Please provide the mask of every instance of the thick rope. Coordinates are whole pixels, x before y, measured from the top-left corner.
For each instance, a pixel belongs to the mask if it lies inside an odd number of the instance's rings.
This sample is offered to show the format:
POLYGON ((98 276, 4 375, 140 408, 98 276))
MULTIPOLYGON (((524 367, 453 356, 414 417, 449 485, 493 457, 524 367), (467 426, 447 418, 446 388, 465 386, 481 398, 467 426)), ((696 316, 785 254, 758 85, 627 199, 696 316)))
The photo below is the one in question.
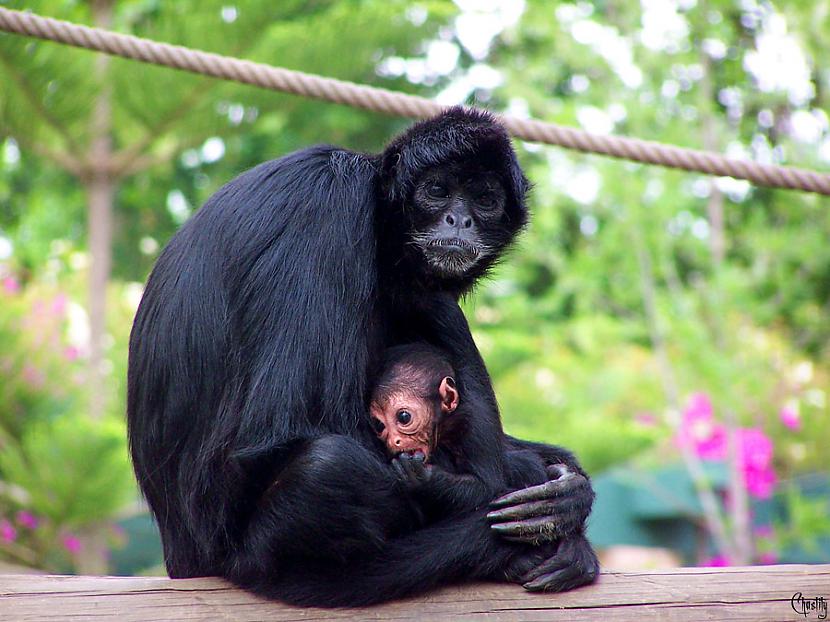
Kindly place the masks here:
MULTIPOLYGON (((424 118, 441 112, 445 107, 425 98, 318 76, 172 45, 12 10, 0 8, 0 30, 31 36, 132 59, 317 99, 324 100, 397 116, 424 118)), ((632 138, 594 134, 545 122, 501 115, 501 120, 511 134, 524 140, 555 145, 584 152, 601 154, 649 164, 747 180, 757 185, 801 190, 830 195, 830 175, 808 170, 727 158, 717 153, 690 149, 632 138)))

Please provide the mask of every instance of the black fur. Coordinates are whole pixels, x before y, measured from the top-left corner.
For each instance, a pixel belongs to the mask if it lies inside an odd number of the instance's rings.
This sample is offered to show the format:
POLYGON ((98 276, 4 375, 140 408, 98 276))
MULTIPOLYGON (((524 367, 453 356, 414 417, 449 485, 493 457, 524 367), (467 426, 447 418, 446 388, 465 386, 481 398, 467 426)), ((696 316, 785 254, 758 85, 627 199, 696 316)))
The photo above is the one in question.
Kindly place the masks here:
MULTIPOLYGON (((131 333, 128 381, 128 422, 132 455, 138 480, 160 527, 168 571, 172 577, 220 575, 264 595, 296 603, 330 606, 367 604, 409 594, 451 581, 475 578, 516 578, 554 553, 556 549, 509 542, 489 527, 485 507, 418 530, 369 424, 367 378, 386 346, 426 339, 451 352, 461 391, 477 404, 477 428, 466 438, 492 496, 525 484, 520 460, 511 465, 510 452, 523 451, 559 461, 557 450, 504 437, 490 381, 456 301, 497 258, 491 256, 462 278, 440 279, 424 269, 409 242, 413 220, 411 190, 424 167, 465 161, 493 168, 507 191, 508 202, 502 223, 490 233, 506 248, 526 221, 526 183, 504 130, 486 113, 457 108, 410 128, 377 157, 324 146, 307 149, 255 167, 221 188, 166 246, 151 274, 131 333)), ((576 500, 590 508, 590 487, 576 500)))

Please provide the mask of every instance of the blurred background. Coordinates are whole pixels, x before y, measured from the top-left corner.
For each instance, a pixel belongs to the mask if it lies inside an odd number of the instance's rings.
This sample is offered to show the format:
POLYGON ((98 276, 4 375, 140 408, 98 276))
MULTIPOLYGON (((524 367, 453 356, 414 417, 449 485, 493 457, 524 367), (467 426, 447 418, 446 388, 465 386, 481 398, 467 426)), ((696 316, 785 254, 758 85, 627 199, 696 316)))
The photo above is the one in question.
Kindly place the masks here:
MULTIPOLYGON (((830 421, 827 401, 830 373, 830 198, 751 186, 741 181, 679 172, 517 142, 523 166, 534 185, 531 225, 509 259, 464 304, 492 375, 509 433, 573 448, 593 477, 599 495, 589 532, 609 567, 644 567, 830 561, 830 421)), ((128 334, 147 274, 169 237, 219 186, 250 166, 320 141, 373 152, 410 121, 293 97, 0 33, 0 569, 133 574, 163 572, 157 535, 137 493, 126 448, 124 413, 128 334)), ((722 152, 734 157, 827 171, 830 166, 830 1, 764 3, 756 0, 439 1, 357 0, 262 1, 60 0, 21 2, 0 0, 0 5, 168 42, 286 67, 583 128, 722 152)))

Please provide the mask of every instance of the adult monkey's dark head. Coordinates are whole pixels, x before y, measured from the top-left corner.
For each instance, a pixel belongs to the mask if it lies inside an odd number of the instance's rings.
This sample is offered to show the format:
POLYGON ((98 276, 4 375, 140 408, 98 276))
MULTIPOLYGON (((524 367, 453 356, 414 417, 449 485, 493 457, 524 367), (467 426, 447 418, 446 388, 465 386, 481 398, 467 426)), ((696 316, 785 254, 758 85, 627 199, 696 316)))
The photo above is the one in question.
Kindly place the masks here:
POLYGON ((380 240, 385 240, 386 253, 393 252, 391 245, 429 286, 460 292, 467 290, 500 256, 527 222, 525 199, 528 187, 505 129, 487 112, 457 107, 433 118, 415 125, 392 142, 382 155, 382 198, 391 209, 382 210, 378 220, 380 240))

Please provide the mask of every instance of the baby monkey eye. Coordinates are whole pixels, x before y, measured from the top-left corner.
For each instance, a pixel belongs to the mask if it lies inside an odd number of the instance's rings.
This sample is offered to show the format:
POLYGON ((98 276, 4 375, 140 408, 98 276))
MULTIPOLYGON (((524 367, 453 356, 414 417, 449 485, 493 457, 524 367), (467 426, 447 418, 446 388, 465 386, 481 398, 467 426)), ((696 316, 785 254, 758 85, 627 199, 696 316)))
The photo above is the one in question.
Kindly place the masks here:
POLYGON ((412 416, 411 413, 405 410, 402 410, 397 413, 397 420, 400 424, 405 425, 409 424, 412 420, 412 416))
POLYGON ((373 430, 376 434, 380 434, 385 428, 385 424, 378 419, 373 418, 370 420, 370 424, 373 430))

